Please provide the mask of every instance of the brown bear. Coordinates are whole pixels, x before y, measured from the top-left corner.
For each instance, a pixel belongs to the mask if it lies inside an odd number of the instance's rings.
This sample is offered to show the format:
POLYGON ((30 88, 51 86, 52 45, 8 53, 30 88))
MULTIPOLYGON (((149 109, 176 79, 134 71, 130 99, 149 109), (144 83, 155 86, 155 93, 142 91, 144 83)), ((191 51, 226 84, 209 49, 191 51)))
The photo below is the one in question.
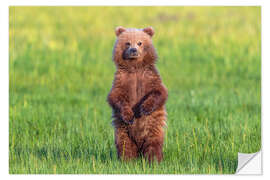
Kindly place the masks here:
POLYGON ((165 108, 165 103, 167 99, 168 95, 166 87, 163 84, 158 71, 155 66, 157 55, 152 42, 152 36, 154 35, 154 31, 152 27, 141 29, 128 29, 121 27, 117 27, 115 31, 117 38, 113 52, 113 59, 117 69, 115 75, 112 87, 107 99, 107 100, 113 111, 113 123, 115 130, 115 140, 118 156, 121 159, 128 160, 133 159, 142 155, 151 162, 156 159, 159 163, 163 158, 163 154, 162 150, 164 138, 164 128, 167 115, 165 108))

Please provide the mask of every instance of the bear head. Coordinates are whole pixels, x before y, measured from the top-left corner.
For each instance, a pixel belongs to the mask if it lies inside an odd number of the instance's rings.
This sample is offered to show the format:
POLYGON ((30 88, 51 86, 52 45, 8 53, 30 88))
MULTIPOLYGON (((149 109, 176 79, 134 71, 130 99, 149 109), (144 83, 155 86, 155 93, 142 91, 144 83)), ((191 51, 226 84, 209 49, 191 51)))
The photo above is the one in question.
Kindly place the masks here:
POLYGON ((148 27, 143 29, 125 28, 120 26, 116 28, 115 33, 117 37, 117 39, 115 43, 113 54, 113 59, 117 67, 122 68, 136 68, 143 67, 150 64, 154 64, 157 58, 156 50, 155 49, 152 42, 152 37, 154 34, 154 30, 152 27, 148 27))

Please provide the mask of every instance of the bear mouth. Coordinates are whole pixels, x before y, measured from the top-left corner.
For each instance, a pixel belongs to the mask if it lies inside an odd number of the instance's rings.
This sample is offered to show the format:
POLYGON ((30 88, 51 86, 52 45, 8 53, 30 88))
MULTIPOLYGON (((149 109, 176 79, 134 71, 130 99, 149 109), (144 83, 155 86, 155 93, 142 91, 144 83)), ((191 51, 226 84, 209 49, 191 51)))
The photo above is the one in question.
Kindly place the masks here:
POLYGON ((140 57, 138 53, 130 53, 124 52, 122 57, 123 57, 124 60, 135 60, 139 58, 140 57))
POLYGON ((124 60, 128 60, 132 61, 133 60, 137 60, 138 58, 138 56, 131 56, 126 59, 124 60))
POLYGON ((136 59, 140 56, 139 55, 137 51, 135 52, 128 51, 127 54, 128 59, 129 59, 133 60, 131 59, 136 59))
POLYGON ((130 60, 135 59, 136 59, 140 56, 137 54, 133 54, 135 55, 130 55, 129 54, 128 59, 132 59, 130 60))

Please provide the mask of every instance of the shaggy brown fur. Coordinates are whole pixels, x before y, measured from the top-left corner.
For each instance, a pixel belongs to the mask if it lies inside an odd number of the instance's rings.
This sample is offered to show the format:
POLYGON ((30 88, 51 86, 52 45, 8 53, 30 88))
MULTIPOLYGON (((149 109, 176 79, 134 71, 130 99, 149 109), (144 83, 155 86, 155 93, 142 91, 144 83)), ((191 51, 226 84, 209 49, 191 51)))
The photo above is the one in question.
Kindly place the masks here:
POLYGON ((155 31, 151 27, 140 30, 138 29, 126 29, 122 27, 118 27, 116 30, 117 40, 114 47, 113 58, 117 69, 111 90, 108 96, 108 102, 113 110, 113 124, 115 128, 115 142, 119 158, 126 160, 132 159, 137 157, 141 154, 151 162, 155 159, 157 159, 159 163, 163 157, 162 148, 163 146, 164 134, 163 128, 166 124, 166 115, 165 104, 168 94, 166 89, 162 82, 159 74, 155 66, 155 62, 157 58, 156 52, 151 39, 155 31))

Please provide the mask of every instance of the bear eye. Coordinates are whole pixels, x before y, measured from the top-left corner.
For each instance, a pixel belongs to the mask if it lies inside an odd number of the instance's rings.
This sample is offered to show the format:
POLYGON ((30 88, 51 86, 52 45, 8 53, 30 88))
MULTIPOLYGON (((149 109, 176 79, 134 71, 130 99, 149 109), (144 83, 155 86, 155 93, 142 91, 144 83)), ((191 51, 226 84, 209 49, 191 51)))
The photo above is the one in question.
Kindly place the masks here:
POLYGON ((130 42, 126 42, 125 44, 126 46, 130 46, 131 45, 130 42))
POLYGON ((142 42, 139 42, 137 43, 139 47, 140 46, 142 45, 142 42))

